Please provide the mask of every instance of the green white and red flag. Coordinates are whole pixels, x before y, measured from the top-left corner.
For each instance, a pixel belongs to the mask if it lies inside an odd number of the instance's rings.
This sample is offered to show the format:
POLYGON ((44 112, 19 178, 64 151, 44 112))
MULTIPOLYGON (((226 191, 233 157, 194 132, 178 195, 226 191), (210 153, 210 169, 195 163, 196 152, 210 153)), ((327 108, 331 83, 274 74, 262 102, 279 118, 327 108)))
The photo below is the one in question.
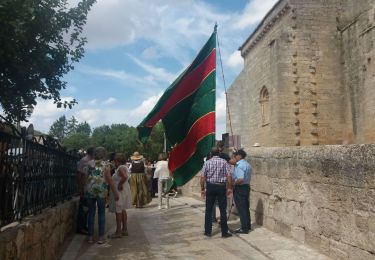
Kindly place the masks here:
POLYGON ((146 142, 155 124, 161 120, 164 126, 167 140, 173 147, 170 153, 169 160, 169 168, 172 173, 175 183, 180 186, 185 184, 200 171, 203 165, 204 159, 215 144, 215 111, 216 89, 216 25, 214 31, 195 59, 185 70, 166 90, 150 113, 147 116, 137 127, 140 141, 144 143, 146 142))

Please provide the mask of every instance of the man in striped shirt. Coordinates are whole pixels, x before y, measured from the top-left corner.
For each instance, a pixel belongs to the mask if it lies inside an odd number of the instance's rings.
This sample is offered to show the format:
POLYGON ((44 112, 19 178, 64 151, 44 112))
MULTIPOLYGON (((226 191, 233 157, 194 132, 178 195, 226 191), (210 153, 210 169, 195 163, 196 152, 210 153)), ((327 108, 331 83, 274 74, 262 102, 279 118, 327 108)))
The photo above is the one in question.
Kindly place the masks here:
POLYGON ((219 151, 216 147, 211 149, 211 159, 207 160, 204 165, 202 171, 202 179, 201 183, 206 183, 206 192, 203 186, 202 189, 202 196, 206 197, 205 225, 205 231, 204 235, 210 237, 212 232, 212 212, 215 200, 217 199, 219 205, 222 237, 224 238, 232 236, 228 231, 227 218, 226 212, 227 202, 227 188, 229 193, 231 190, 231 183, 228 183, 228 176, 230 176, 230 166, 227 161, 219 157, 219 151))

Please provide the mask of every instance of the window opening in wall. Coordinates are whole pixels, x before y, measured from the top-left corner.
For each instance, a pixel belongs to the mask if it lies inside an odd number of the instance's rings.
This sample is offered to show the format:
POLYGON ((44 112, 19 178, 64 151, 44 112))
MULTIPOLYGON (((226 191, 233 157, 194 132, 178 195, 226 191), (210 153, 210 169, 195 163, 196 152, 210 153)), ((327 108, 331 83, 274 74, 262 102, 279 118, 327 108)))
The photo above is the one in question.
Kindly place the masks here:
POLYGON ((269 97, 269 93, 266 87, 264 85, 260 93, 260 100, 261 110, 262 126, 265 126, 269 124, 270 118, 269 97))

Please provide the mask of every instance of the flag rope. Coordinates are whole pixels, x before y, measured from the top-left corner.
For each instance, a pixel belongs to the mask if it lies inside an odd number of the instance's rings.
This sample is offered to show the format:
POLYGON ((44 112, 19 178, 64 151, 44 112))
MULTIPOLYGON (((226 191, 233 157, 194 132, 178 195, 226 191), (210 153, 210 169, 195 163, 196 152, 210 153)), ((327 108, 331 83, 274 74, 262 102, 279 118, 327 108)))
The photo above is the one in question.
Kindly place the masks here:
MULTIPOLYGON (((229 104, 228 100, 226 84, 223 67, 222 60, 220 44, 219 40, 218 31, 216 34, 217 40, 217 44, 219 53, 219 57, 221 69, 223 82, 224 87, 226 104, 228 117, 230 127, 230 131, 232 140, 233 145, 234 144, 233 135, 233 130, 231 118, 230 113, 229 104)), ((216 25, 217 27, 217 22, 216 25)))

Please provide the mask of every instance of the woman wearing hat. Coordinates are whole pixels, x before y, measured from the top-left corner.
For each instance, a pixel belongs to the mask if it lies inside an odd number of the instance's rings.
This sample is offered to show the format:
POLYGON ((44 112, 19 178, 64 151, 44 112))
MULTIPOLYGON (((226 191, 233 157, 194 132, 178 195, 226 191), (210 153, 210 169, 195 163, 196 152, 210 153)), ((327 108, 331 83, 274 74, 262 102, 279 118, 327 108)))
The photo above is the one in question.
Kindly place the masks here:
POLYGON ((146 171, 145 172, 146 168, 144 164, 143 157, 139 152, 134 152, 131 158, 131 172, 130 185, 132 196, 132 204, 139 208, 140 208, 147 204, 151 201, 151 197, 148 190, 146 171))

